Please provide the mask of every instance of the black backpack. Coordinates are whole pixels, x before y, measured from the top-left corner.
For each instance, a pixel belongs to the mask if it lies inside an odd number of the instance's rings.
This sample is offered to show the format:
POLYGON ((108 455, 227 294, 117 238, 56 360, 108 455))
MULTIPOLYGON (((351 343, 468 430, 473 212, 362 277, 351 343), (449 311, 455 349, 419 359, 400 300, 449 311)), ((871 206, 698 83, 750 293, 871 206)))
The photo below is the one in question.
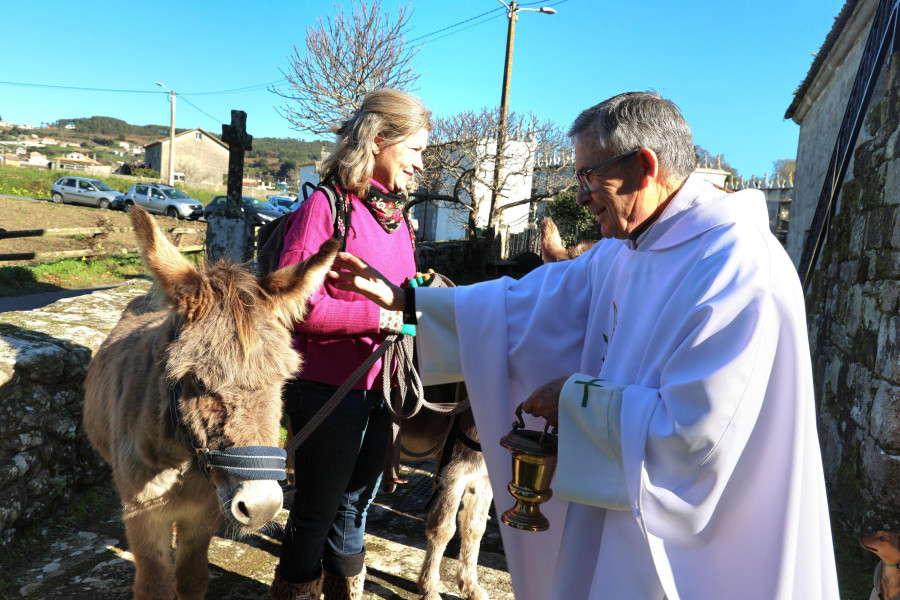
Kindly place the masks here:
MULTIPOLYGON (((284 244, 285 229, 288 219, 294 213, 289 213, 279 217, 259 228, 256 235, 257 259, 257 271, 260 278, 273 271, 277 270, 284 244)), ((350 208, 349 204, 332 183, 323 183, 318 186, 314 186, 307 181, 302 188, 305 203, 309 195, 306 187, 322 191, 328 199, 334 224, 334 236, 342 238, 341 250, 346 250, 346 238, 350 225, 350 208)))

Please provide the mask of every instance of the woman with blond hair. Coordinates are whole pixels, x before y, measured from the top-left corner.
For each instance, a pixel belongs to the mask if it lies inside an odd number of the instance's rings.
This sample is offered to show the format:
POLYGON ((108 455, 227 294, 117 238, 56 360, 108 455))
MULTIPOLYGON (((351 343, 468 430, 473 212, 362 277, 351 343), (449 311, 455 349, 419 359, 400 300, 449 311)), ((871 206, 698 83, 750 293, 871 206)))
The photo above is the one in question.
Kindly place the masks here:
MULTIPOLYGON (((390 431, 390 415, 383 401, 381 369, 385 367, 379 359, 357 383, 331 414, 299 448, 295 455, 296 493, 285 530, 280 561, 269 593, 274 600, 318 599, 322 591, 328 600, 362 598, 365 575, 363 541, 367 511, 380 483, 390 431)), ((299 263, 314 253, 324 241, 336 234, 345 237, 346 250, 362 257, 399 285, 416 274, 414 235, 402 212, 406 189, 415 172, 422 170, 422 157, 432 125, 430 112, 415 98, 397 90, 385 89, 368 92, 357 111, 336 128, 336 150, 325 162, 321 180, 337 192, 336 219, 327 195, 319 189, 289 217, 279 267, 299 263)), ((341 291, 327 283, 310 298, 308 317, 294 328, 295 347, 305 358, 301 373, 285 388, 285 408, 295 432, 301 429, 390 333, 402 331, 402 314, 381 309, 357 293, 341 291)))

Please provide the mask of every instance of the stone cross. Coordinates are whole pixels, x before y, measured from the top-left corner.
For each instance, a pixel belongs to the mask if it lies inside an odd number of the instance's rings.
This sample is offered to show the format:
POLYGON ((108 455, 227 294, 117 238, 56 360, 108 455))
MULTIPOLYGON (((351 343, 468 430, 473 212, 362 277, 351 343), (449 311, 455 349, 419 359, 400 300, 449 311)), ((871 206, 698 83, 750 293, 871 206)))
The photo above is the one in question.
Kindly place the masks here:
POLYGON ((252 137, 246 132, 246 112, 232 109, 231 125, 223 124, 222 141, 229 146, 229 160, 227 182, 227 200, 221 208, 210 213, 208 220, 206 243, 206 259, 212 261, 222 256, 240 264, 252 261, 254 250, 254 236, 250 218, 242 208, 242 192, 244 157, 244 152, 252 149, 252 137))

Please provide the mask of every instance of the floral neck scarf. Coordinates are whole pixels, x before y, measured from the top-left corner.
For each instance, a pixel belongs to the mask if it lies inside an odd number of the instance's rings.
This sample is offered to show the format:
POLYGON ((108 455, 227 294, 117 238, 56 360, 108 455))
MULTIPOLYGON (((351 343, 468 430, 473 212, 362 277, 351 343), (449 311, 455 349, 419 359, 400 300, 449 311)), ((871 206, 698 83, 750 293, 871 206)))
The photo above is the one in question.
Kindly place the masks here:
POLYGON ((403 216, 402 211, 406 198, 402 193, 391 193, 380 190, 374 186, 371 186, 369 192, 363 201, 372 213, 381 226, 389 233, 395 231, 403 222, 403 216))
MULTIPOLYGON (((402 193, 392 193, 381 190, 372 185, 363 202, 387 233, 394 233, 405 221, 403 214, 403 207, 406 201, 406 196, 402 193)), ((415 235, 411 228, 407 226, 415 250, 415 235)))

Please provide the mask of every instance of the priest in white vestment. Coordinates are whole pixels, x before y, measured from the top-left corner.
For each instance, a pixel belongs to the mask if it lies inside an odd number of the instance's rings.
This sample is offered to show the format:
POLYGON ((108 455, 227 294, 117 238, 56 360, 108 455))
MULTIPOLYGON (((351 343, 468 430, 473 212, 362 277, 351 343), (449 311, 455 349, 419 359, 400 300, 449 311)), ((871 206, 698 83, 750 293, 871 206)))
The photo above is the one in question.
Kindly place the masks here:
POLYGON ((625 93, 582 112, 569 131, 576 143, 577 202, 595 215, 605 239, 576 260, 544 265, 518 281, 506 278, 458 288, 416 288, 413 292, 386 284, 376 272, 353 256, 341 254, 331 277, 416 322, 420 367, 426 385, 465 379, 499 512, 514 504, 505 487, 511 477, 510 454, 498 441, 509 432, 517 404, 540 419, 528 428, 541 429, 544 418, 559 425, 559 452, 553 499, 540 507, 552 524, 548 532, 526 532, 500 526, 517 600, 838 600, 838 591, 824 479, 816 428, 813 386, 802 289, 788 256, 770 232, 763 194, 753 189, 727 194, 692 174, 694 155, 691 132, 676 105, 652 93, 625 93))

